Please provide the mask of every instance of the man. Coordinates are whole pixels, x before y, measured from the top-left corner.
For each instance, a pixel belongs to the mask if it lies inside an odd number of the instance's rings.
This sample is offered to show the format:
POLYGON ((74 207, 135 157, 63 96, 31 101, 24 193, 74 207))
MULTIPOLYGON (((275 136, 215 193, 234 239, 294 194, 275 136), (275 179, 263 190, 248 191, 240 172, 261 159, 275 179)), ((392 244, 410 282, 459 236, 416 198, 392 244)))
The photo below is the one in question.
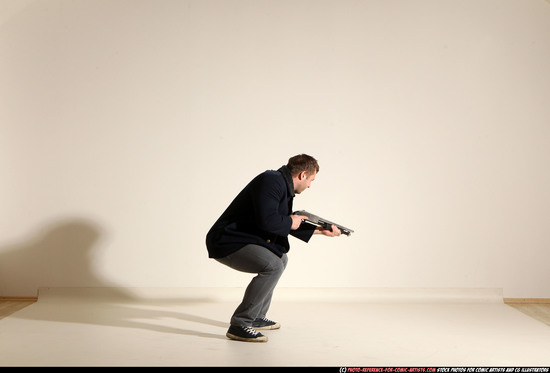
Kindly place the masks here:
POLYGON ((290 158, 287 164, 276 171, 268 170, 255 177, 237 196, 208 232, 206 239, 209 257, 238 271, 258 274, 251 281, 246 290, 242 301, 233 314, 226 336, 231 339, 252 342, 266 342, 267 338, 257 330, 278 329, 281 325, 266 318, 274 289, 287 264, 287 253, 290 248, 288 238, 290 234, 306 242, 316 233, 328 236, 338 236, 342 233, 336 226, 332 225, 332 231, 301 223, 306 216, 292 214, 293 197, 310 187, 320 169, 317 161, 309 155, 302 154, 290 158))

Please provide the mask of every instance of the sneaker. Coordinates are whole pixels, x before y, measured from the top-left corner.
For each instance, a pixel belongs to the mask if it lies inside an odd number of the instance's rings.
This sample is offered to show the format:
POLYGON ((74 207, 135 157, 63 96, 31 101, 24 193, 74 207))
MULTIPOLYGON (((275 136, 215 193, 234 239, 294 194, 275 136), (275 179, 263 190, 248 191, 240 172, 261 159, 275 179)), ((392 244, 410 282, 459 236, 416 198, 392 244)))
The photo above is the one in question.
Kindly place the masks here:
POLYGON ((267 342, 268 338, 251 327, 235 326, 231 325, 227 331, 226 336, 230 339, 241 341, 250 342, 267 342))
POLYGON ((269 330, 278 329, 282 326, 280 324, 276 322, 263 317, 264 318, 258 318, 253 321, 252 325, 254 329, 259 330, 269 330))

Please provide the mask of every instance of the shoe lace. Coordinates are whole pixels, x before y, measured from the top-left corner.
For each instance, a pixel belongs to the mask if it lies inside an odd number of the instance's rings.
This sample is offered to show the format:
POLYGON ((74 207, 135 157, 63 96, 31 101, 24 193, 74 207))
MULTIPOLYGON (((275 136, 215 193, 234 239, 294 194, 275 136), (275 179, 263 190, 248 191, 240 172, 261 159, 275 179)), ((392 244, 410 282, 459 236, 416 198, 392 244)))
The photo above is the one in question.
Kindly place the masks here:
POLYGON ((252 334, 253 336, 257 336, 255 335, 259 334, 256 330, 251 327, 247 326, 243 328, 245 329, 244 330, 248 333, 252 334))

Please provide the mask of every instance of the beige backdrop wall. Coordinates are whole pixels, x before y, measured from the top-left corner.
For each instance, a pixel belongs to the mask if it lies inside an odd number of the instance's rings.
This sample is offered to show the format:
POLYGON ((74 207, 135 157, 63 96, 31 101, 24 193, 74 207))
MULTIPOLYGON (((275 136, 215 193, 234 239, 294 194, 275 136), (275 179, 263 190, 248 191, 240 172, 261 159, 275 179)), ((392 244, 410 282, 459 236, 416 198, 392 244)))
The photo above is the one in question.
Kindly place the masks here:
POLYGON ((542 0, 361 0, 36 0, 1 0, 0 11, 0 295, 34 295, 39 286, 206 287, 245 286, 250 275, 236 273, 208 259, 204 242, 206 231, 240 189, 257 173, 282 166, 291 155, 305 152, 317 157, 322 168, 312 188, 295 200, 295 209, 306 209, 356 229, 356 235, 334 239, 316 237, 307 245, 293 239, 289 266, 279 286, 294 287, 503 288, 505 297, 550 297, 550 280, 546 266, 550 261, 550 109, 550 4, 542 0))

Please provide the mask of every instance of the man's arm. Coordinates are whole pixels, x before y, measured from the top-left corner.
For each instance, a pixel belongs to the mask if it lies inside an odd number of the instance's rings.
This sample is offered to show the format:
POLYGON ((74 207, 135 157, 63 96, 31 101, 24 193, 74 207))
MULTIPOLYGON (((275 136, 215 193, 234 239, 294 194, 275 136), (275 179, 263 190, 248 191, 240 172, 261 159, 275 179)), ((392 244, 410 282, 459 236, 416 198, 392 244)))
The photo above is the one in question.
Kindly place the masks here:
POLYGON ((318 232, 315 233, 320 233, 329 236, 336 236, 342 234, 349 236, 354 232, 353 230, 332 222, 330 221, 303 210, 295 212, 295 214, 304 216, 308 217, 303 222, 318 227, 318 232), (333 230, 336 234, 330 234, 333 230))
POLYGON ((279 205, 281 200, 286 194, 286 185, 267 175, 260 179, 253 192, 254 208, 255 219, 260 229, 281 236, 287 236, 293 228, 295 223, 296 218, 292 218, 292 216, 282 215, 279 212, 279 205))
POLYGON ((317 227, 314 233, 315 234, 321 234, 330 237, 340 236, 342 233, 340 229, 335 225, 333 224, 331 227, 331 229, 326 229, 322 227, 317 227))
POLYGON ((303 215, 290 215, 290 216, 292 220, 291 230, 297 230, 305 219, 307 219, 307 216, 303 215))

